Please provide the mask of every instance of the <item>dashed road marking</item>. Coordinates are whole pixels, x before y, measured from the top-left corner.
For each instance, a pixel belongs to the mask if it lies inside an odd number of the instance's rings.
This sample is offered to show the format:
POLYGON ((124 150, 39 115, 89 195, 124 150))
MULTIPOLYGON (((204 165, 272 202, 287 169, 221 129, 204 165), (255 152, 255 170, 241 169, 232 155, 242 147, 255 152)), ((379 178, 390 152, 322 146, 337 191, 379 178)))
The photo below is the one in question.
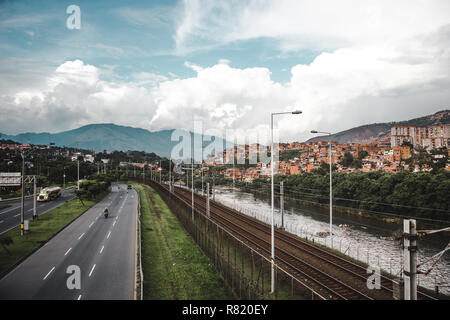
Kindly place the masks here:
POLYGON ((83 235, 82 233, 78 239, 79 240, 83 237, 85 233, 83 233, 83 235))
POLYGON ((4 211, 0 213, 1 214, 8 212, 13 210, 21 208, 19 207, 21 206, 17 207, 14 207, 4 211))
POLYGON ((89 278, 91 276, 94 270, 96 265, 94 264, 89 274, 89 278))
POLYGON ((79 295, 77 299, 77 300, 81 300, 82 295, 79 295))
POLYGON ((100 251, 100 255, 101 254, 104 248, 104 247, 103 245, 100 251))
POLYGON ((43 279, 44 280, 48 277, 55 268, 54 266, 47 274, 43 279))
POLYGON ((69 248, 65 254, 63 255, 65 256, 70 252, 72 248, 69 248))
POLYGON ((107 240, 111 234, 111 231, 110 231, 107 236, 107 240))
POLYGON ((94 224, 94 220, 89 226, 90 229, 93 224, 94 224))

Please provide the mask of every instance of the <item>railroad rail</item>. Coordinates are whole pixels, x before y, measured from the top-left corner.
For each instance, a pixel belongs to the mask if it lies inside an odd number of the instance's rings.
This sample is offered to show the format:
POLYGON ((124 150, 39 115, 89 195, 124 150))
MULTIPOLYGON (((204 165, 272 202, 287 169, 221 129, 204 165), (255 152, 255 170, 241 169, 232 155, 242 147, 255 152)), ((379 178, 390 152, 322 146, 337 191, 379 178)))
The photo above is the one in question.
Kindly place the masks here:
MULTIPOLYGON (((331 299, 393 299, 393 279, 381 273, 381 288, 377 290, 371 290, 367 288, 367 275, 366 266, 338 255, 331 251, 313 244, 305 240, 281 230, 275 230, 276 241, 276 262, 283 264, 295 274, 312 285, 318 287, 331 299), (312 264, 305 261, 312 261, 312 264)), ((261 251, 270 258, 270 226, 252 217, 248 216, 214 201, 210 200, 210 217, 222 226, 228 230, 236 233, 244 240, 261 251)), ((194 201, 195 210, 206 216, 206 197, 195 194, 194 201)), ((174 187, 175 195, 188 205, 191 206, 191 192, 183 188, 174 187)), ((423 292, 418 292, 418 299, 436 299, 423 292)), ((163 186, 168 192, 168 186, 163 186)))

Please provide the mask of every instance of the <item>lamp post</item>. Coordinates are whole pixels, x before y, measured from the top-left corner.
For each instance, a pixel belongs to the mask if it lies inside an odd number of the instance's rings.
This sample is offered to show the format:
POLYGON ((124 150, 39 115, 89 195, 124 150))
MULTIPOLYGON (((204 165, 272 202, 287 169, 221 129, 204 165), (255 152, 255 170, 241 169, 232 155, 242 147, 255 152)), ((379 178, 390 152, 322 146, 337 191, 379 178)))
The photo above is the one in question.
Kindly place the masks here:
POLYGON ((292 114, 300 114, 303 112, 297 109, 296 111, 284 112, 275 113, 271 113, 271 212, 272 216, 271 223, 271 293, 274 293, 275 289, 275 253, 274 232, 274 169, 273 171, 274 166, 273 149, 274 151, 273 134, 273 115, 292 114))
POLYGON ((323 134, 328 134, 329 138, 328 144, 329 150, 329 161, 330 179, 330 183, 329 181, 330 189, 330 215, 330 226, 329 224, 330 231, 329 229, 330 235, 330 242, 332 245, 332 163, 331 144, 331 133, 327 132, 322 132, 314 130, 312 130, 311 133, 316 134, 318 133, 323 134))

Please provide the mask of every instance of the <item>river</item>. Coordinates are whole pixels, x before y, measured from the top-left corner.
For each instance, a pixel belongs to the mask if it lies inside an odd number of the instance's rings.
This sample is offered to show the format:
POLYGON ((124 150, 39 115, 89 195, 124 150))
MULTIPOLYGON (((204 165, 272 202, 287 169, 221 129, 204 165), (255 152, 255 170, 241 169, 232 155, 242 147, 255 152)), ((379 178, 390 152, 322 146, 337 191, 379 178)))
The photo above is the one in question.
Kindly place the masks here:
MULTIPOLYGON (((286 230, 296 235, 310 239, 338 250, 354 258, 380 268, 397 276, 400 276, 403 257, 400 241, 388 240, 395 232, 401 232, 402 225, 384 222, 359 216, 333 213, 333 237, 332 244, 329 236, 319 237, 316 233, 329 231, 329 208, 306 207, 296 202, 285 201, 284 226, 286 230)), ((226 205, 270 224, 271 220, 271 208, 269 199, 256 198, 253 194, 225 188, 217 188, 215 196, 216 200, 226 205)), ((434 290, 438 286, 439 292, 450 294, 450 254, 448 250, 427 275, 419 274, 418 285, 434 290)), ((443 250, 448 242, 448 237, 434 236, 432 240, 426 237, 418 241, 418 260, 419 264, 426 262, 419 270, 426 270, 430 267, 433 261, 427 262, 432 256, 443 250)), ((275 208, 275 224, 281 227, 281 217, 280 210, 275 208)))

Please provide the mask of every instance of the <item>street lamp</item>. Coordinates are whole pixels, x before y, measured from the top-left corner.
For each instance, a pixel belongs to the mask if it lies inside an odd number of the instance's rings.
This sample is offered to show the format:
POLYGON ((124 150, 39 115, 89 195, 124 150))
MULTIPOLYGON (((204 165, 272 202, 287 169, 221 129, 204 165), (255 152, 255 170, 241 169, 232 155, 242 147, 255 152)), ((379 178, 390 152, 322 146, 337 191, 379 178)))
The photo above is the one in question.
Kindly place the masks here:
POLYGON ((331 144, 331 133, 327 132, 322 132, 314 130, 312 130, 311 133, 315 134, 319 133, 322 134, 328 134, 329 138, 328 144, 329 148, 329 160, 330 180, 330 197, 330 227, 329 225, 330 231, 330 243, 332 246, 332 163, 331 144))
POLYGON ((271 211, 272 215, 271 224, 271 293, 274 293, 275 289, 275 253, 274 230, 274 169, 273 171, 274 164, 273 153, 274 148, 273 137, 273 115, 292 114, 300 114, 303 112, 299 110, 294 110, 296 111, 285 112, 271 113, 271 211))

